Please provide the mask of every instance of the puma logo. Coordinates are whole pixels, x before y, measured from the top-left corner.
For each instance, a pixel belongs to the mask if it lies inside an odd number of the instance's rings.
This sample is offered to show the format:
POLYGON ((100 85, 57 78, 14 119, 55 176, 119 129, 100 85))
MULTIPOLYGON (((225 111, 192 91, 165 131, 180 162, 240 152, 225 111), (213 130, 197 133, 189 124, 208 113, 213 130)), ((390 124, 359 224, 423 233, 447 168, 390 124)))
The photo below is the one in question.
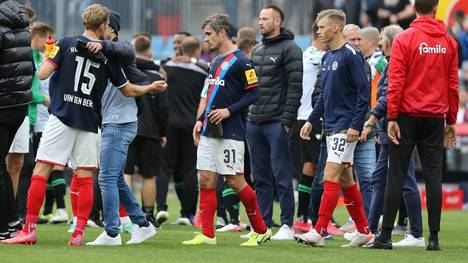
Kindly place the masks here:
POLYGON ((270 61, 271 59, 275 65, 277 58, 278 57, 270 57, 270 61))

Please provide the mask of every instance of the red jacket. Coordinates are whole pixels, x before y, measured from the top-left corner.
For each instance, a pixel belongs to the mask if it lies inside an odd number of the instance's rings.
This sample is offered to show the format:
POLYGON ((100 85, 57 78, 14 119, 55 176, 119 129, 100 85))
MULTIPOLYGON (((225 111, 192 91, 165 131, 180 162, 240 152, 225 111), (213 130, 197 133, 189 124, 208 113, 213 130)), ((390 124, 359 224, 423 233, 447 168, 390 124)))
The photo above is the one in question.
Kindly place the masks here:
POLYGON ((447 32, 446 27, 442 21, 426 16, 421 16, 412 22, 410 28, 398 34, 392 45, 389 67, 389 86, 387 95, 388 103, 388 119, 396 119, 399 114, 406 114, 411 116, 445 118, 447 124, 455 124, 458 108, 458 64, 457 43, 447 32))

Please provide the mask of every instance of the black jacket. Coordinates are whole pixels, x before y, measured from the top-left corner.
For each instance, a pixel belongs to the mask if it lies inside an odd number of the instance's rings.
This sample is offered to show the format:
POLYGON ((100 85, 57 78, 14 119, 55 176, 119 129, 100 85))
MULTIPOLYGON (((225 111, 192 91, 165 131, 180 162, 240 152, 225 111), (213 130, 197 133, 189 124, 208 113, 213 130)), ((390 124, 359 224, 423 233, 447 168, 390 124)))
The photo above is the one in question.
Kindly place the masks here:
POLYGON ((303 73, 302 52, 300 48, 293 42, 294 34, 287 29, 282 28, 279 36, 271 39, 264 39, 252 50, 252 58, 260 86, 261 95, 259 99, 249 107, 248 121, 259 123, 278 121, 285 125, 291 127, 296 120, 298 110, 302 93, 302 77, 303 73))
MULTIPOLYGON (((143 101, 143 107, 142 111, 138 117, 138 136, 141 136, 154 139, 159 139, 166 136, 166 133, 168 121, 168 97, 167 90, 163 92, 154 94, 146 94, 141 97, 143 101)), ((136 67, 143 72, 148 78, 151 81, 164 80, 163 76, 158 72, 159 68, 153 61, 139 58, 136 58, 136 67)))
POLYGON ((35 71, 31 46, 30 48, 31 40, 30 34, 27 28, 29 25, 29 19, 27 15, 16 1, 4 1, 0 3, 0 108, 11 108, 26 105, 32 101, 31 88, 35 71))

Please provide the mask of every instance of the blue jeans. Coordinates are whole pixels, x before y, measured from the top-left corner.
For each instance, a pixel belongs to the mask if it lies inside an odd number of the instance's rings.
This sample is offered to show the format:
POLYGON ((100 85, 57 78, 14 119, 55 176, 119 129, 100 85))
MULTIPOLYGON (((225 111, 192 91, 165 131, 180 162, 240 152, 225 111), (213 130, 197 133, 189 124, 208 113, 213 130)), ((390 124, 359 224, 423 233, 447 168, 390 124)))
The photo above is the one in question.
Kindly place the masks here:
MULTIPOLYGON (((383 211, 385 190, 387 184, 388 164, 388 152, 389 144, 381 144, 381 148, 376 168, 372 176, 373 191, 370 212, 368 219, 370 228, 373 233, 377 232, 379 218, 383 211)), ((403 188, 403 198, 407 208, 408 216, 410 223, 411 233, 414 237, 418 238, 422 236, 422 227, 421 202, 419 192, 415 176, 415 155, 413 151, 409 164, 407 174, 408 175, 405 180, 403 188)))
POLYGON ((272 225, 272 219, 274 196, 274 183, 276 188, 281 210, 281 225, 285 224, 289 226, 293 225, 294 212, 295 206, 294 202, 293 183, 293 167, 289 148, 290 140, 290 136, 285 130, 280 122, 276 122, 257 124, 251 122, 247 122, 246 127, 246 135, 251 161, 251 170, 254 180, 254 186, 256 191, 259 207, 266 224, 270 228, 272 225))
POLYGON ((376 162, 376 155, 375 138, 371 138, 364 143, 358 143, 355 149, 354 156, 354 169, 357 175, 360 191, 362 196, 363 204, 367 219, 369 216, 369 211, 371 203, 372 197, 372 174, 375 168, 376 162))
POLYGON ((100 186, 102 197, 105 231, 110 235, 116 235, 120 232, 119 227, 120 223, 119 216, 119 201, 123 205, 133 223, 140 225, 144 225, 147 221, 131 190, 124 180, 123 171, 126 161, 129 145, 133 140, 137 134, 138 124, 136 121, 131 123, 115 124, 104 124, 101 131, 100 162, 100 168, 98 181, 100 186))
POLYGON ((327 152, 327 147, 326 142, 322 140, 320 144, 320 152, 318 161, 316 171, 313 182, 311 187, 310 204, 310 217, 314 226, 316 222, 317 222, 321 199, 323 192, 324 171, 328 155, 327 152))

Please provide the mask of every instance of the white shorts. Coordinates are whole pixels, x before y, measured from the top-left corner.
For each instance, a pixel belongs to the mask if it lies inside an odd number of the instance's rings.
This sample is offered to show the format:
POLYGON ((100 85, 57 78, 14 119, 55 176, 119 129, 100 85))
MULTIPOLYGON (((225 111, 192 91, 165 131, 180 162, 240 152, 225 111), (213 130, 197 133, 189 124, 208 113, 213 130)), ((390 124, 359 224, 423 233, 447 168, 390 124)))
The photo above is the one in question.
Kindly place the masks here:
POLYGON ((46 163, 54 165, 64 166, 68 163, 72 169, 82 169, 93 170, 98 168, 98 134, 70 127, 64 124, 54 115, 50 115, 41 138, 37 152, 36 161, 40 161, 46 163))
POLYGON ((12 142, 11 146, 9 150, 9 153, 22 153, 24 154, 29 152, 30 126, 29 121, 29 117, 26 116, 23 122, 19 128, 18 129, 12 142))
POLYGON ((215 172, 221 175, 229 175, 244 174, 244 142, 228 139, 211 138, 203 136, 201 136, 197 151, 197 169, 215 172))
POLYGON ((346 134, 338 133, 326 137, 327 149, 328 156, 327 158, 327 162, 342 164, 348 167, 352 166, 354 157, 354 151, 357 144, 357 141, 351 143, 347 143, 346 138, 346 134))

